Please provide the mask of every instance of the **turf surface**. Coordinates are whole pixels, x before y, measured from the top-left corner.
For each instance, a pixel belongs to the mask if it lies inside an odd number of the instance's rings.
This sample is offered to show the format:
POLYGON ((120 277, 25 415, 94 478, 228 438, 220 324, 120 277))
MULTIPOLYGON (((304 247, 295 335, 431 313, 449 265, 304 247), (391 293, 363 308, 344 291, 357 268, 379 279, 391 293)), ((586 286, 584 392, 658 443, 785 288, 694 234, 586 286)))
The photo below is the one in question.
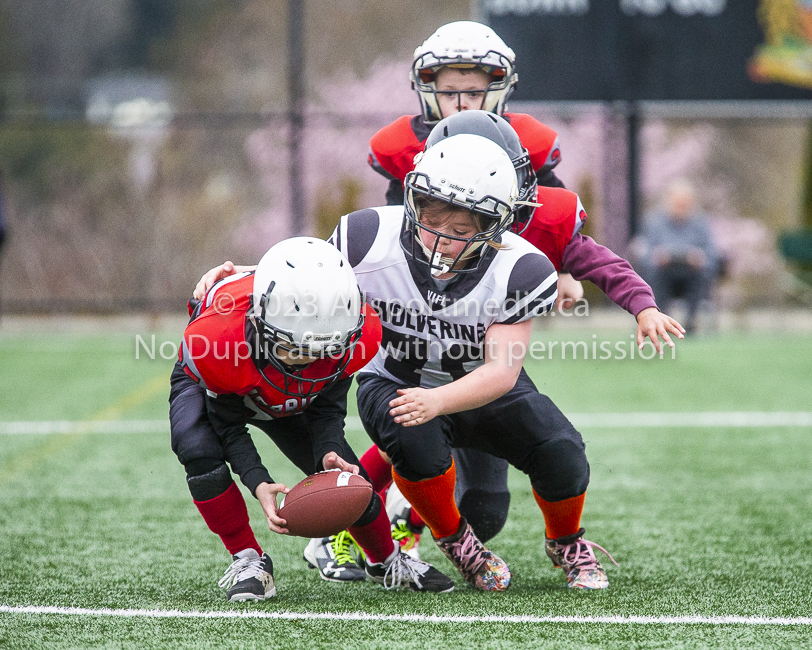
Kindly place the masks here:
MULTIPOLYGON (((511 473, 512 508, 505 530, 489 545, 510 563, 515 578, 507 594, 476 593, 457 577, 453 594, 433 596, 388 592, 373 584, 339 585, 324 582, 300 560, 305 541, 270 535, 254 499, 248 505, 259 540, 274 558, 279 597, 261 604, 228 604, 215 584, 229 561, 218 539, 207 531, 188 495, 182 469, 169 448, 167 433, 89 433, 0 435, 0 605, 195 611, 239 611, 389 615, 531 617, 729 616, 800 617, 812 616, 812 592, 807 581, 812 571, 812 443, 810 427, 582 428, 593 473, 584 518, 589 538, 607 548, 622 566, 608 566, 611 588, 602 593, 573 593, 565 589, 563 574, 543 556, 541 519, 523 475, 511 473)), ((476 622, 148 618, 0 612, 1 648, 268 648, 358 647, 423 648, 440 643, 471 648, 768 648, 811 647, 812 626, 727 624, 476 622)), ((727 335, 681 342, 673 359, 562 359, 560 350, 527 364, 529 373, 566 413, 745 411, 810 411, 812 337, 727 335)), ((136 352, 135 333, 114 335, 8 336, 0 341, 0 421, 165 419, 171 361, 136 352)), ((584 332, 571 336, 549 330, 536 333, 539 342, 583 340, 588 348, 605 340, 629 349, 626 332, 584 332)), ((292 484, 302 477, 258 434, 257 445, 275 477, 292 484)), ((421 555, 451 575, 453 570, 436 548, 424 543, 421 555)), ((369 446, 362 431, 347 432, 357 452, 369 446)), ((161 332, 156 342, 175 341, 179 332, 161 332)))

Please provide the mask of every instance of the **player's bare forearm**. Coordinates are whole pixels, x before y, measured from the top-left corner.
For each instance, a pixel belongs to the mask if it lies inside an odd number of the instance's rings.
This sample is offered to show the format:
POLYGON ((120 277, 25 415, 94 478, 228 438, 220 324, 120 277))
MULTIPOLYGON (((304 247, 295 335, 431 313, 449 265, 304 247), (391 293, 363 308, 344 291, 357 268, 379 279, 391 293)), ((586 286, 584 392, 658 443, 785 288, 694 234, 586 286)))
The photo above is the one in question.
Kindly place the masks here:
POLYGON ((532 327, 532 320, 510 325, 494 325, 489 328, 485 340, 485 363, 463 377, 443 386, 430 389, 416 387, 398 390, 399 397, 389 402, 391 416, 403 426, 413 426, 425 423, 437 416, 474 409, 489 403, 507 393, 515 384, 522 367, 532 327))
POLYGON ((557 283, 558 294, 556 299, 555 310, 568 309, 574 306, 576 302, 582 299, 584 295, 584 291, 582 283, 574 278, 568 273, 560 273, 557 283))
POLYGON ((675 347, 674 343, 669 334, 673 334, 680 339, 684 339, 685 329, 678 321, 654 308, 650 307, 641 311, 637 316, 638 327, 637 332, 637 345, 642 350, 646 337, 648 337, 660 355, 664 354, 661 339, 671 348, 675 347))
POLYGON ((395 415, 395 421, 406 426, 412 426, 426 422, 437 416, 469 410, 483 406, 506 394, 515 384, 518 374, 501 367, 489 367, 497 364, 485 364, 464 377, 443 386, 431 389, 419 388, 408 388, 397 391, 400 397, 390 402, 390 414, 395 415))

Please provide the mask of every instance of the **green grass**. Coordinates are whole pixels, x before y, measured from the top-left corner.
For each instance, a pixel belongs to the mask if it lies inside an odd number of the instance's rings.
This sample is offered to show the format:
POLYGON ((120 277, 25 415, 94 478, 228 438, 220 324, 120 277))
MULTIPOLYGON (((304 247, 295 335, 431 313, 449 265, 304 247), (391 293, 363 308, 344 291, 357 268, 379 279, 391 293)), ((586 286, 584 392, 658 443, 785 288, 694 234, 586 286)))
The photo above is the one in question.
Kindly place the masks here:
MULTIPOLYGON (((272 535, 265 527, 258 504, 250 498, 249 509, 258 539, 274 558, 279 597, 260 604, 228 604, 215 584, 229 561, 219 540, 207 531, 187 492, 183 470, 170 450, 167 434, 0 435, 0 605, 199 611, 319 612, 459 616, 746 616, 803 617, 812 615, 812 557, 812 441, 809 428, 688 428, 582 429, 593 473, 584 518, 589 537, 612 552, 621 567, 608 566, 612 588, 599 594, 566 591, 562 571, 553 569, 543 553, 541 519, 523 475, 511 473, 512 504, 507 527, 489 546, 511 564, 515 581, 505 594, 481 594, 457 580, 455 593, 436 596, 386 592, 375 584, 335 585, 321 581, 300 559, 304 541, 272 535)), ((422 648, 444 643, 451 647, 492 648, 749 648, 810 647, 810 626, 515 623, 440 623, 389 621, 136 618, 0 613, 0 648, 310 648, 317 647, 422 648)), ((812 390, 812 338, 724 335, 679 343, 675 358, 607 360, 544 359, 527 363, 533 380, 567 413, 657 411, 807 411, 812 390)), ((0 340, 0 420, 165 419, 171 360, 136 358, 134 334, 102 336, 13 336, 0 340)), ((302 478, 265 438, 255 439, 274 476, 291 484, 302 478)), ((626 341, 627 333, 585 332, 574 335, 587 342, 626 341)), ((435 547, 423 544, 422 556, 450 574, 453 570, 435 547)), ((357 452, 370 444, 361 431, 347 433, 357 452)), ((542 341, 565 338, 560 332, 538 332, 542 341)), ((158 334, 157 342, 175 340, 178 332, 158 334)))

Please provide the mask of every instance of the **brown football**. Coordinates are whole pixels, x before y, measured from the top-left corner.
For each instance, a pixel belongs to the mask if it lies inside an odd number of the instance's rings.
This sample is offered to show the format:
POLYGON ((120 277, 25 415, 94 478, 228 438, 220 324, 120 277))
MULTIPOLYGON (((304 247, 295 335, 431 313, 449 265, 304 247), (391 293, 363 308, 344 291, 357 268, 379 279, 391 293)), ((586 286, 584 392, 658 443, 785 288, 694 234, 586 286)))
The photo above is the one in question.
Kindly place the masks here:
POLYGON ((291 535, 313 538, 325 537, 339 533, 354 523, 364 512, 368 506, 372 495, 372 485, 361 476, 338 470, 328 470, 307 477, 292 488, 284 497, 277 514, 288 522, 286 526, 291 535))

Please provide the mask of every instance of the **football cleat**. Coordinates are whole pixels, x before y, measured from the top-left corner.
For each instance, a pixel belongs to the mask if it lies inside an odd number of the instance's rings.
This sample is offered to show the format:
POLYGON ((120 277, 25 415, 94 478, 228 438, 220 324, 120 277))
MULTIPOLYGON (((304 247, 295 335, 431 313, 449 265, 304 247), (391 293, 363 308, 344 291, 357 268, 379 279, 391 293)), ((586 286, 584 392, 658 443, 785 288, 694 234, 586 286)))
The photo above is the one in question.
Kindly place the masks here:
POLYGON ((569 588, 578 589, 606 589, 609 585, 608 578, 606 572, 596 557, 593 549, 596 548, 604 553, 616 566, 620 566, 605 549, 593 542, 583 539, 584 530, 582 527, 577 533, 556 539, 545 538, 545 548, 547 556, 551 559, 555 567, 562 568, 565 574, 569 588))
POLYGON ((412 506, 393 482, 386 494, 386 511, 391 523, 392 537, 405 553, 415 559, 419 559, 419 543, 422 530, 418 530, 410 524, 412 506))
POLYGON ((310 568, 317 568, 320 576, 323 580, 337 582, 364 581, 366 577, 365 570, 358 564, 358 559, 363 553, 347 530, 329 537, 311 539, 304 551, 304 558, 310 568))
POLYGON ((263 553, 261 557, 254 548, 248 548, 234 555, 232 563, 218 583, 219 586, 224 588, 230 586, 227 592, 227 600, 234 601, 262 600, 276 596, 276 589, 273 578, 273 564, 269 554, 263 553))
POLYGON ((374 582, 381 584, 388 590, 401 588, 415 591, 444 593, 453 591, 454 585, 451 579, 427 563, 413 558, 401 551, 400 546, 396 546, 392 556, 382 563, 375 563, 365 562, 366 575, 374 582))
POLYGON ((455 566, 466 580, 476 588, 483 591, 504 591, 510 586, 511 575, 508 565, 500 558, 487 549, 474 533, 472 529, 465 519, 461 518, 459 529, 455 534, 444 538, 434 539, 437 545, 455 566))
POLYGON ((392 522, 392 538, 400 547, 402 551, 414 559, 420 560, 419 551, 419 543, 421 534, 414 532, 407 521, 402 518, 392 522))

